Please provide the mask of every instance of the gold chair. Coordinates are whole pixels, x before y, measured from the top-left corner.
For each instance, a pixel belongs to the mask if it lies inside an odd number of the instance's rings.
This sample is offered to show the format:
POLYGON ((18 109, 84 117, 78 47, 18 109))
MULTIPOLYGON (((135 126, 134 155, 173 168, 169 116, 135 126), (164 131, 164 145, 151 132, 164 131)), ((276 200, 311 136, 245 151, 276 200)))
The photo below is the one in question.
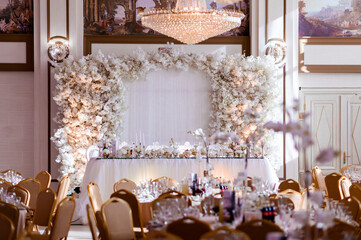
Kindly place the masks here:
POLYGON ((96 213, 95 211, 95 215, 96 225, 98 229, 99 233, 99 238, 103 240, 103 239, 106 240, 108 239, 108 235, 105 228, 104 221, 102 216, 102 212, 101 211, 97 211, 96 213))
POLYGON ((0 213, 0 230, 1 236, 0 234, 0 239, 5 240, 9 240, 13 239, 13 238, 15 234, 15 228, 13 222, 5 215, 0 213))
POLYGON ((342 177, 338 180, 338 185, 341 191, 342 195, 342 199, 345 198, 350 197, 350 192, 349 188, 351 187, 352 183, 347 177, 344 176, 342 177))
POLYGON ((217 198, 211 195, 211 196, 206 197, 201 201, 200 208, 201 213, 205 213, 204 208, 205 202, 211 203, 212 206, 218 208, 219 210, 221 202, 221 198, 217 198))
POLYGON ((105 238, 109 240, 124 239, 136 239, 133 230, 133 225, 131 208, 127 202, 118 198, 111 198, 103 204, 101 209, 103 224, 107 237, 105 238))
POLYGON ((335 172, 330 174, 325 177, 325 181, 328 195, 328 197, 333 199, 336 200, 341 200, 343 197, 341 190, 338 183, 339 179, 342 178, 342 175, 338 173, 335 172))
POLYGON ((318 166, 315 166, 312 170, 313 180, 315 184, 315 188, 320 191, 325 192, 325 195, 329 194, 327 192, 327 190, 325 180, 323 176, 322 171, 318 166))
POLYGON ((97 231, 96 222, 94 214, 90 206, 89 205, 88 203, 86 206, 87 214, 90 230, 92 235, 92 239, 94 240, 98 240, 98 236, 97 231))
MULTIPOLYGON (((277 195, 273 196, 270 195, 270 199, 269 197, 270 203, 273 203, 276 208, 277 213, 279 213, 279 207, 278 209, 279 201, 279 197, 277 195)), ((287 201, 287 205, 290 206, 290 207, 293 211, 295 208, 294 204, 292 200, 286 197, 282 197, 284 196, 281 197, 286 200, 283 201, 287 201)))
POLYGON ((98 186, 98 185, 93 182, 90 182, 87 186, 88 195, 94 214, 98 211, 100 211, 103 203, 99 187, 98 186))
POLYGON ((161 201, 165 199, 173 198, 182 199, 186 199, 188 206, 192 205, 191 204, 191 200, 184 194, 180 192, 173 190, 162 194, 156 199, 152 201, 150 205, 151 210, 152 212, 157 202, 161 201))
POLYGON ((301 194, 301 199, 302 197, 301 202, 301 209, 307 210, 308 201, 307 190, 308 189, 304 189, 301 194))
POLYGON ((301 193, 298 192, 291 189, 289 189, 279 193, 279 195, 285 197, 289 199, 293 202, 294 206, 294 208, 296 211, 301 209, 302 205, 301 206, 302 201, 302 197, 301 193))
POLYGON ((34 217, 32 222, 29 225, 29 230, 33 229, 33 226, 42 226, 47 227, 51 225, 52 215, 54 211, 56 202, 56 194, 52 189, 48 188, 40 192, 38 196, 36 209, 34 213, 34 217))
POLYGON ((250 240, 249 236, 246 233, 231 229, 225 226, 216 229, 201 236, 200 240, 220 240, 229 239, 246 240, 250 240))
POLYGON ((199 240, 202 235, 211 231, 211 230, 210 226, 206 223, 195 218, 191 217, 185 217, 183 218, 172 222, 167 226, 166 231, 178 236, 185 240, 199 240))
MULTIPOLYGON (((14 227, 14 234, 12 239, 16 239, 17 227, 18 227, 19 215, 19 209, 15 206, 11 204, 3 202, 0 202, 0 214, 2 214, 9 218, 12 223, 13 223, 14 227)), ((1 231, 0 233, 2 233, 1 231)))
POLYGON ((42 191, 50 187, 51 179, 51 175, 46 171, 42 171, 38 173, 35 178, 36 179, 40 182, 41 186, 40 191, 42 191))
POLYGON ((159 231, 155 231, 151 233, 144 239, 147 240, 154 240, 158 239, 167 240, 181 240, 183 239, 179 237, 170 233, 159 231))
POLYGON ((69 174, 66 174, 60 181, 57 190, 57 196, 55 206, 54 212, 55 211, 60 202, 67 196, 69 189, 70 183, 70 179, 69 174))
POLYGON ((354 197, 347 197, 349 198, 345 198, 342 200, 340 201, 343 202, 348 208, 348 209, 352 214, 353 220, 357 221, 358 223, 360 216, 360 212, 361 206, 359 201, 354 197))
POLYGON ((2 188, 7 189, 11 187, 13 185, 11 183, 3 179, 0 179, 0 188, 2 188))
POLYGON ((65 239, 67 238, 75 208, 75 201, 74 197, 66 197, 59 203, 54 216, 53 223, 51 227, 49 225, 50 231, 48 234, 41 234, 38 232, 31 232, 30 235, 32 240, 56 240, 65 239))
MULTIPOLYGON (((307 188, 303 189, 301 194, 302 198, 301 203, 301 209, 302 209, 306 210, 308 206, 307 207, 308 203, 307 189, 305 189, 307 188)), ((317 191, 314 186, 309 186, 309 188, 308 189, 310 193, 312 193, 316 191, 317 191)))
POLYGON ((361 202, 361 189, 360 185, 354 183, 354 184, 351 185, 349 189, 350 193, 350 196, 354 197, 361 202))
POLYGON ((188 197, 185 194, 174 190, 172 190, 161 194, 158 198, 160 199, 171 198, 177 198, 188 197))
POLYGON ((37 180, 32 178, 28 178, 18 183, 17 185, 26 189, 30 192, 30 196, 29 205, 30 209, 34 211, 36 210, 36 204, 38 195, 40 191, 40 182, 37 180))
POLYGON ((26 189, 20 186, 16 185, 8 188, 8 193, 15 193, 16 196, 21 198, 21 202, 25 205, 27 206, 29 205, 30 197, 30 192, 26 189))
POLYGON ((122 178, 124 179, 122 179, 115 183, 113 187, 114 191, 115 192, 120 191, 118 190, 124 189, 128 191, 132 192, 133 189, 134 191, 137 187, 136 183, 128 179, 122 178))
POLYGON ((267 236, 268 233, 273 232, 279 232, 283 233, 283 230, 277 225, 269 221, 261 219, 257 219, 259 220, 253 220, 242 224, 236 227, 236 230, 241 231, 247 234, 250 238, 250 239, 265 240, 267 236))
POLYGON ((29 232, 25 231, 23 231, 19 236, 17 239, 18 240, 32 240, 29 232))
POLYGON ((357 168, 353 165, 349 165, 342 167, 340 170, 341 175, 344 175, 344 172, 349 169, 355 169, 357 168))
POLYGON ((284 191, 288 189, 291 189, 295 191, 300 193, 301 192, 301 188, 299 183, 296 181, 292 179, 287 179, 280 183, 279 188, 278 188, 280 192, 284 191))
POLYGON ((270 198, 277 198, 278 197, 277 194, 273 193, 274 194, 270 194, 269 197, 270 198))
POLYGON ((328 239, 333 240, 348 239, 343 235, 346 233, 353 236, 349 239, 360 239, 361 235, 360 237, 359 227, 355 227, 347 223, 337 219, 334 220, 335 224, 327 230, 327 235, 328 239))
POLYGON ((154 182, 164 182, 166 186, 167 187, 169 188, 176 187, 178 183, 177 181, 171 178, 164 176, 162 177, 160 177, 156 179, 152 180, 152 184, 154 182))
POLYGON ((111 195, 111 198, 118 198, 123 200, 127 202, 129 205, 132 211, 133 226, 139 228, 140 228, 140 232, 136 232, 136 237, 140 237, 144 238, 144 232, 140 209, 140 206, 136 196, 132 193, 124 189, 123 189, 116 192, 111 195))

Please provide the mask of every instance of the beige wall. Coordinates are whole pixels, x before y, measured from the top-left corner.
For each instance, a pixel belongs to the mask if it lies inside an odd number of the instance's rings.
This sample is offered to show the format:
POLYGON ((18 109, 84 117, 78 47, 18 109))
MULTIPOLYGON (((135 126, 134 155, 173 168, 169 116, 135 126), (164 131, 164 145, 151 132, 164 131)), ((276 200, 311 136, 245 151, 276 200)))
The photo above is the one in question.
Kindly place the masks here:
POLYGON ((0 72, 0 155, 0 169, 15 169, 27 177, 33 176, 34 172, 34 100, 34 81, 33 72, 0 72))

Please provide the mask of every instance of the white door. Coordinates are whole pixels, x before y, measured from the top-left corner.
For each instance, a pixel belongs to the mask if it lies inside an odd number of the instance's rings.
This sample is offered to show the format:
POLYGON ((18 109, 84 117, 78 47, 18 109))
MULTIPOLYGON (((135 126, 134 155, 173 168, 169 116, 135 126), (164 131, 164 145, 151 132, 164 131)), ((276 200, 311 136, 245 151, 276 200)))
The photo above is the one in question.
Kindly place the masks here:
POLYGON ((318 164, 315 160, 320 151, 329 147, 332 147, 336 150, 340 151, 340 95, 336 94, 314 93, 305 93, 304 97, 305 111, 311 113, 311 117, 308 119, 315 143, 311 148, 307 150, 306 156, 306 160, 308 164, 308 169, 318 166, 322 169, 325 175, 334 172, 339 171, 340 167, 340 157, 329 163, 323 164, 318 164))
POLYGON ((361 165, 361 94, 356 95, 345 95, 341 96, 341 159, 341 167, 348 165, 354 164, 361 165))

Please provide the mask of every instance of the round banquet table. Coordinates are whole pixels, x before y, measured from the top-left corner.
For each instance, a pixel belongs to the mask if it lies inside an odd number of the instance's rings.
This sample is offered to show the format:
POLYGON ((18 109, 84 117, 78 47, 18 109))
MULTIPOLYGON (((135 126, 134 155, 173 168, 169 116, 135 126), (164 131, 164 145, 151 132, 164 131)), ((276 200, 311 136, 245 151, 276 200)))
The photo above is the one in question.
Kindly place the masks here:
MULTIPOLYGON (((87 184, 94 181, 99 187, 103 202, 107 201, 113 192, 113 185, 122 178, 126 178, 132 180, 138 184, 143 181, 145 181, 163 176, 169 177, 179 181, 190 176, 190 173, 196 173, 201 177, 206 166, 206 161, 186 158, 160 159, 99 159, 93 158, 88 162, 81 187, 81 192, 77 202, 76 217, 81 219, 83 223, 87 223, 86 210, 86 204, 90 204, 87 193, 87 184)), ((216 177, 221 177, 225 179, 232 180, 237 177, 239 172, 244 170, 244 166, 245 160, 240 158, 213 158, 209 161, 214 167, 212 174, 216 177)), ((265 181, 273 184, 277 184, 279 180, 274 169, 266 158, 250 158, 248 162, 248 176, 252 177, 259 176, 265 181)))

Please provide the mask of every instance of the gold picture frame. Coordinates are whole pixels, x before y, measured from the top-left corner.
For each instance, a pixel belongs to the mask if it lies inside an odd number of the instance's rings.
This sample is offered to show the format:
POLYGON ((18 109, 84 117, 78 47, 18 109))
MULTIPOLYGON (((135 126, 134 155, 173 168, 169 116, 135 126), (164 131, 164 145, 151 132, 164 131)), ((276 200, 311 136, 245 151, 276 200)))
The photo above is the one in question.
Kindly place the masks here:
MULTIPOLYGON (((169 42, 176 44, 183 44, 178 41, 172 38, 160 35, 149 36, 143 35, 135 35, 115 36, 93 35, 84 35, 84 55, 92 54, 92 44, 165 44, 169 42)), ((232 44, 242 45, 243 52, 246 56, 250 55, 250 36, 239 36, 225 37, 219 36, 221 37, 214 37, 203 42, 200 44, 229 45, 234 45, 232 44)))
POLYGON ((1 34, 0 37, 0 42, 25 42, 26 44, 26 62, 24 63, 0 63, 0 71, 34 71, 34 39, 33 41, 34 35, 32 34, 1 34))
POLYGON ((355 37, 314 37, 299 37, 299 72, 302 73, 361 73, 361 65, 306 65, 304 61, 305 56, 304 55, 304 50, 306 45, 361 45, 361 38, 355 37))
MULTIPOLYGON (((18 53, 25 57, 25 61, 18 62, 5 59, 0 65, 0 71, 34 71, 34 29, 33 15, 34 7, 33 9, 34 1, 32 0, 22 0, 16 1, 0 0, 0 43, 25 43, 25 47, 24 52, 18 53)), ((7 47, 3 46, 0 48, 0 52, 7 47)))

